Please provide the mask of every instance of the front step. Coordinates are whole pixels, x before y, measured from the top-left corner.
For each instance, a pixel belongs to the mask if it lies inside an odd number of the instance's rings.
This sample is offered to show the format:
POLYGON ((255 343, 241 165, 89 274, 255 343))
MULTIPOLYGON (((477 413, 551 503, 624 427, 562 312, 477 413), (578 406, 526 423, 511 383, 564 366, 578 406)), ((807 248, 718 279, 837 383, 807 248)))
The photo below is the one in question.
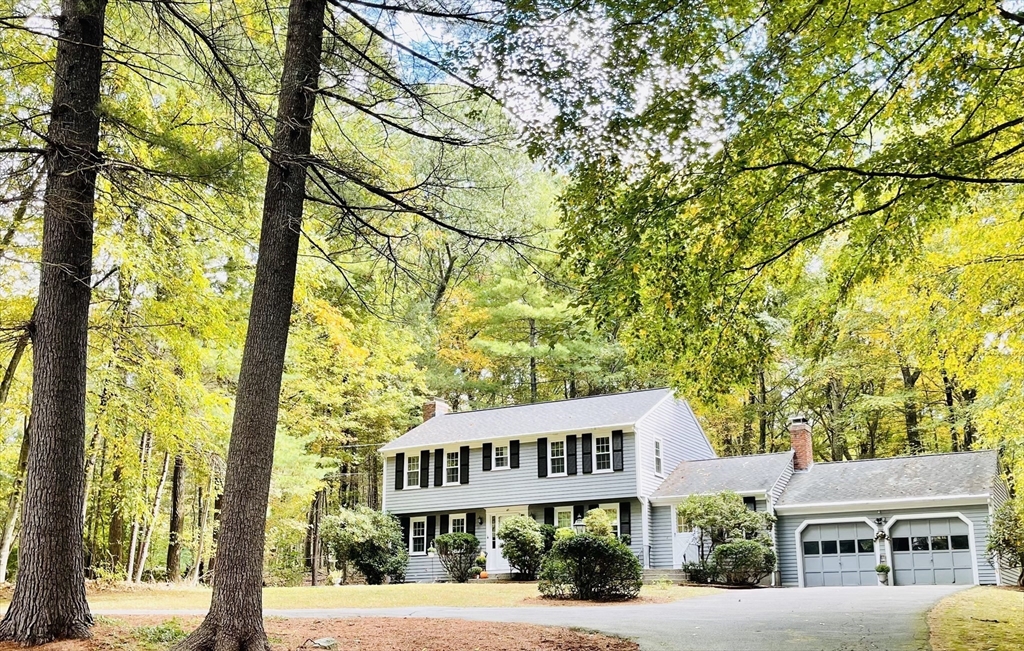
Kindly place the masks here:
POLYGON ((668 582, 675 584, 681 584, 689 581, 688 573, 680 569, 648 569, 643 571, 643 583, 648 584, 668 582))

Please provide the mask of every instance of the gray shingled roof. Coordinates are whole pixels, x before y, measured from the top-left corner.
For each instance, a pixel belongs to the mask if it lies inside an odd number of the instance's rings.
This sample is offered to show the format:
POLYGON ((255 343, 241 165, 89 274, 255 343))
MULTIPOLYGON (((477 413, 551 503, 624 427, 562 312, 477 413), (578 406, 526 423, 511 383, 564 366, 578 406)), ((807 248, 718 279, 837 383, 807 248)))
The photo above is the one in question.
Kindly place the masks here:
POLYGON ((384 451, 414 447, 423 447, 496 438, 523 436, 548 432, 582 430, 612 426, 628 426, 633 424, 662 400, 673 393, 669 388, 649 390, 464 412, 451 413, 432 418, 380 448, 384 451))
POLYGON ((689 495, 715 493, 727 490, 746 493, 767 491, 771 489, 782 475, 793 455, 792 450, 783 453, 740 456, 681 462, 654 493, 652 498, 682 497, 689 495))
POLYGON ((807 472, 795 473, 778 503, 779 507, 828 502, 848 502, 864 500, 884 500, 963 495, 980 495, 989 493, 998 474, 998 458, 995 450, 953 453, 814 464, 807 472))

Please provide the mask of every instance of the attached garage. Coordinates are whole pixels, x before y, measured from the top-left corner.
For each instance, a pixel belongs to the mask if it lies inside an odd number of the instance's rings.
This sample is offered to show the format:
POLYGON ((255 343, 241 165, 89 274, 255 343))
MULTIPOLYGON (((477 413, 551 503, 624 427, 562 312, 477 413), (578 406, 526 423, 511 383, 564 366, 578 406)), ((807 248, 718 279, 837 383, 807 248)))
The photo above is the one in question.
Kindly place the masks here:
POLYGON ((892 553, 892 568, 895 585, 936 585, 973 584, 977 582, 974 575, 974 552, 972 548, 972 537, 969 524, 958 517, 938 517, 915 519, 898 519, 888 528, 892 553))
POLYGON ((808 587, 825 586, 843 586, 878 585, 875 569, 877 558, 875 550, 875 530, 864 521, 835 523, 809 524, 803 530, 801 540, 803 564, 803 585, 808 587))

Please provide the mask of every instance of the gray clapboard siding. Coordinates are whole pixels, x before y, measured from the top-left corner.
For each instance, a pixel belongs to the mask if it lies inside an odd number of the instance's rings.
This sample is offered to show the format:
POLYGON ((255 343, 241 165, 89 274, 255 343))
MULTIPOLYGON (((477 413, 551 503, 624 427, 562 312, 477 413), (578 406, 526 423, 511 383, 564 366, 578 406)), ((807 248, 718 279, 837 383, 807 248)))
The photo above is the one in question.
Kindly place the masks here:
POLYGON ((636 429, 640 450, 641 467, 640 472, 640 493, 645 496, 651 494, 677 466, 681 461, 713 458, 717 456, 703 432, 693 412, 685 401, 668 397, 656 406, 637 422, 636 429), (655 474, 654 442, 656 438, 662 440, 663 472, 661 476, 655 474))
MULTIPOLYGON (((421 582, 431 582, 437 580, 447 580, 447 574, 436 556, 432 558, 424 555, 410 555, 406 576, 406 583, 421 582)), ((449 510, 427 513, 421 513, 411 514, 415 516, 437 515, 435 537, 440 534, 440 515, 445 514, 452 516, 460 516, 472 511, 479 517, 483 517, 483 509, 470 509, 461 510, 449 510)), ((486 531, 484 525, 477 525, 475 534, 480 543, 480 551, 484 551, 486 531)))
POLYGON ((958 512, 962 514, 973 522, 975 538, 973 542, 975 548, 980 583, 984 585, 996 583, 995 568, 988 556, 986 550, 989 516, 987 505, 890 510, 869 510, 854 512, 824 513, 805 515, 780 515, 777 523, 779 568, 783 586, 799 586, 799 570, 797 563, 795 532, 804 520, 820 520, 865 517, 872 521, 879 516, 889 519, 895 515, 901 515, 958 512))
MULTIPOLYGON (((587 474, 582 474, 582 463, 579 463, 580 473, 574 476, 550 477, 537 477, 537 445, 535 440, 520 440, 520 468, 482 471, 482 447, 470 447, 469 484, 434 487, 433 482, 433 449, 430 456, 430 487, 394 490, 395 456, 387 457, 387 480, 385 484, 385 509, 396 514, 419 513, 447 510, 457 505, 470 505, 474 508, 509 506, 533 504, 576 503, 588 501, 620 501, 637 496, 634 434, 626 431, 623 440, 623 471, 587 474)), ((459 446, 452 446, 445 451, 457 451, 459 446)))
POLYGON ((672 538, 674 525, 672 514, 673 510, 671 506, 652 506, 651 511, 650 526, 651 568, 664 569, 673 568, 673 543, 672 538))

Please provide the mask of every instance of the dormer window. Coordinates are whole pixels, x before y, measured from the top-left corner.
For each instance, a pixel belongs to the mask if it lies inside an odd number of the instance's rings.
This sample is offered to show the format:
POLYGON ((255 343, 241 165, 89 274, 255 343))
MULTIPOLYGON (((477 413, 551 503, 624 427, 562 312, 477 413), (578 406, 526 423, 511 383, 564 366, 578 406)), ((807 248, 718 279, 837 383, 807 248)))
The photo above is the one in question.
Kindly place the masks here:
POLYGON ((493 454, 494 464, 494 469, 509 468, 509 446, 507 445, 495 445, 493 454))
POLYGON ((595 472, 608 472, 612 470, 612 459, 611 436, 598 436, 594 438, 595 472))

